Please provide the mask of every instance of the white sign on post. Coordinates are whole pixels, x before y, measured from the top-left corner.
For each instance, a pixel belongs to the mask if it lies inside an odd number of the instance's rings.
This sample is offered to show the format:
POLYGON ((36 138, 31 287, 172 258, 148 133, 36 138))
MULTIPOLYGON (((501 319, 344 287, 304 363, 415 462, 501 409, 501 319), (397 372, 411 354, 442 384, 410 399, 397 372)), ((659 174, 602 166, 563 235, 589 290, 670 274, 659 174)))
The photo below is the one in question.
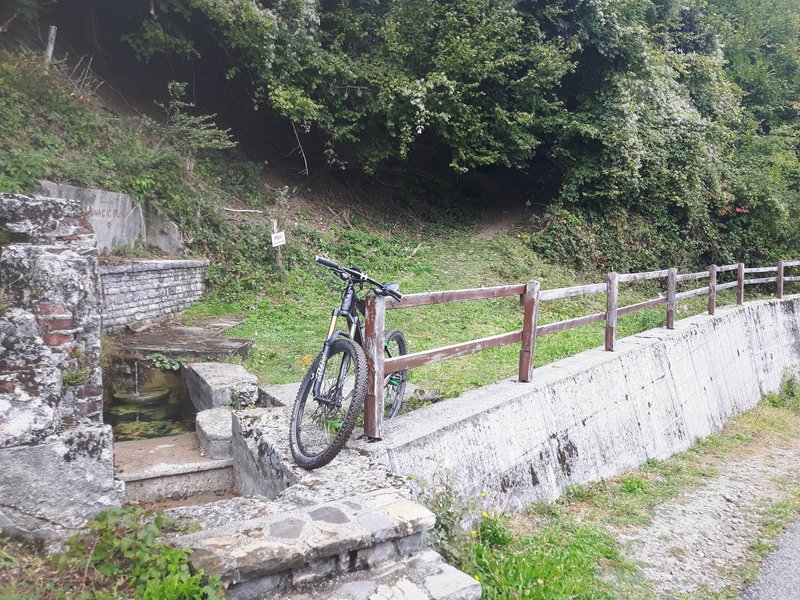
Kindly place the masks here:
POLYGON ((286 244, 286 239, 284 230, 279 232, 271 233, 271 239, 273 247, 278 247, 286 244))

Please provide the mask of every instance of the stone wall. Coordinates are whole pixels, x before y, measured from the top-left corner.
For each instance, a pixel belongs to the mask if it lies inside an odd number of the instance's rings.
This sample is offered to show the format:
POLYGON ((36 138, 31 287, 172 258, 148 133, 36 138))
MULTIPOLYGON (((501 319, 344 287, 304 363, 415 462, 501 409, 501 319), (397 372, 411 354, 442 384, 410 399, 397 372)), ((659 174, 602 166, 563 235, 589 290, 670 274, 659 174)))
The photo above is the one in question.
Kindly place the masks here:
POLYGON ((5 531, 33 537, 51 537, 72 529, 103 508, 119 504, 119 491, 114 482, 111 427, 102 425, 102 375, 100 367, 100 299, 96 239, 77 202, 58 199, 0 194, 0 525, 5 531))
POLYGON ((209 261, 203 260, 144 260, 117 264, 102 265, 100 269, 103 293, 103 332, 110 333, 120 331, 127 325, 133 326, 163 321, 176 315, 201 298, 204 291, 204 273, 209 261))
POLYGON ((656 329, 618 340, 616 353, 596 349, 535 369, 532 383, 502 381, 385 422, 383 442, 363 445, 363 449, 378 455, 395 473, 429 480, 449 474, 459 495, 515 510, 523 510, 535 501, 553 501, 569 486, 609 478, 651 459, 662 459, 689 447, 694 441, 720 429, 730 418, 754 407, 764 394, 777 391, 784 375, 800 367, 800 296, 780 300, 758 301, 743 306, 718 308, 716 316, 702 315, 678 321, 674 330, 656 329))

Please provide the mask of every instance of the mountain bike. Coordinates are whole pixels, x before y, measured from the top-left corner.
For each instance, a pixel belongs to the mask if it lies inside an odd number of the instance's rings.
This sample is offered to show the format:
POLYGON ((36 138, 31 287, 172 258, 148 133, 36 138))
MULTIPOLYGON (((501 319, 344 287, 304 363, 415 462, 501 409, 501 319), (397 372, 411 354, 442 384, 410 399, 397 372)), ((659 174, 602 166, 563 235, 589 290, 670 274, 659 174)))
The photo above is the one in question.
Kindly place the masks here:
MULTIPOLYGON (((346 283, 340 306, 332 311, 329 329, 322 350, 312 363, 302 382, 293 407, 290 428, 290 445, 294 461, 303 468, 314 469, 328 464, 340 451, 354 430, 364 402, 367 384, 367 366, 363 348, 364 332, 364 299, 358 295, 362 290, 402 300, 398 283, 382 283, 372 279, 355 267, 344 267, 327 258, 316 256, 314 260, 329 269, 346 283), (336 329, 340 319, 345 319, 348 329, 336 329)), ((406 383, 406 370, 385 374, 384 381, 384 419, 398 415, 403 401, 406 383)), ((407 343, 401 331, 393 329, 384 336, 384 352, 387 357, 407 354, 407 343)))

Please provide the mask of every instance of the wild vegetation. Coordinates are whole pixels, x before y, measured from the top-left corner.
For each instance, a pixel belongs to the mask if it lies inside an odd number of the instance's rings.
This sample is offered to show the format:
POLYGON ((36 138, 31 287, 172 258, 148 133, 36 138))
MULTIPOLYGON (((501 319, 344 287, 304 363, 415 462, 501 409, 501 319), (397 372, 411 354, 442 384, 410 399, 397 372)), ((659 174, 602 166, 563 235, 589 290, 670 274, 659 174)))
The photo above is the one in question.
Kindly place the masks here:
POLYGON ((139 600, 217 600, 223 597, 222 585, 216 577, 205 578, 202 571, 192 573, 189 568, 188 550, 171 546, 160 537, 171 531, 179 530, 181 525, 159 513, 148 511, 138 506, 104 511, 88 523, 85 533, 71 537, 63 554, 46 555, 35 548, 0 536, 0 598, 7 600, 80 598, 86 600, 114 600, 128 598, 139 600))
MULTIPOLYGON (((46 74, 34 53, 3 51, 0 62, 0 187, 9 191, 28 191, 38 179, 47 177, 76 184, 124 191, 155 205, 182 226, 190 252, 214 259, 209 274, 214 288, 207 299, 189 313, 189 317, 231 313, 246 313, 247 321, 231 333, 257 339, 248 365, 265 383, 299 382, 324 336, 328 311, 338 301, 339 281, 310 261, 313 254, 326 254, 346 264, 356 264, 375 277, 400 281, 404 293, 540 280, 544 289, 600 281, 603 275, 590 269, 575 271, 542 259, 530 250, 533 236, 523 224, 486 237, 476 210, 462 205, 415 204, 412 212, 397 206, 378 214, 365 205, 305 204, 286 217, 289 243, 283 249, 283 270, 276 266, 265 219, 223 211, 224 206, 259 207, 271 215, 286 210, 292 199, 263 183, 260 166, 233 150, 218 149, 229 142, 223 131, 195 127, 179 86, 174 86, 161 122, 138 115, 120 114, 87 84, 78 87, 74 77, 56 65, 46 74)), ((518 329, 521 325, 522 309, 514 299, 463 303, 390 312, 388 325, 403 328, 414 351, 518 329)), ((519 346, 511 346, 412 371, 411 382, 438 396, 451 396, 514 374, 519 346)), ((542 338, 537 344, 536 364, 540 365, 603 343, 602 323, 542 338)), ((601 296, 545 303, 539 321, 545 323, 602 311, 605 299, 601 296)), ((620 337, 664 324, 663 308, 622 317, 620 337)), ((663 291, 654 286, 626 285, 621 288, 623 304, 654 297, 663 291)), ((681 305, 680 317, 703 311, 703 299, 681 305)), ((126 249, 125 255, 146 256, 147 248, 126 249)), ((720 295, 720 304, 733 301, 731 292, 720 295)))
MULTIPOLYGON (((268 221, 224 212, 226 206, 285 211, 288 191, 264 185, 264 166, 231 147, 234 139, 188 98, 183 83, 172 83, 158 119, 121 112, 97 96, 97 79, 71 77, 73 65, 55 65, 45 74, 38 54, 8 49, 0 51, 0 189, 27 192, 43 177, 126 192, 157 207, 181 226, 190 252, 211 257, 213 292, 190 316, 246 311, 249 319, 235 332, 258 339, 249 366, 270 383, 299 380, 324 334, 326 310, 337 300, 337 281, 308 261, 317 252, 362 267, 376 277, 398 279, 406 292, 540 280, 545 288, 599 280, 598 272, 796 258, 799 236, 800 9, 794 0, 463 0, 404 0, 359 2, 168 0, 99 2, 93 18, 115 17, 115 29, 141 60, 197 58, 212 42, 225 49, 219 68, 248 91, 242 112, 261 111, 288 125, 305 161, 324 155, 327 167, 381 176, 397 185, 393 206, 345 213, 353 205, 305 207, 293 213, 281 270, 268 243, 268 221), (485 240, 469 198, 452 181, 475 172, 500 179, 509 172, 521 174, 531 211, 524 224, 485 240), (427 202, 411 197, 422 179, 443 198, 427 202), (319 228, 319 212, 337 216, 319 228)), ((489 598, 532 597, 653 597, 605 528, 609 523, 646 522, 656 504, 706 480, 717 458, 746 446, 764 432, 798 431, 796 390, 786 389, 721 433, 668 461, 654 461, 618 480, 571 490, 556 506, 535 508, 527 521, 486 513, 464 537, 454 534, 458 507, 443 499, 441 546, 451 560, 481 580, 489 598)), ((88 539, 73 541, 71 554, 55 567, 23 547, 0 545, 0 575, 15 573, 10 596, 57 597, 64 588, 78 597, 215 597, 217 586, 188 573, 183 553, 154 546, 154 531, 135 511, 101 516, 88 539)), ((519 328, 521 309, 514 301, 489 301, 390 313, 390 325, 405 329, 412 351, 519 328)), ((414 371, 411 382, 446 396, 513 374, 517 350, 514 346, 414 371)), ((602 343, 602 327, 596 325, 543 338, 537 344, 537 365, 602 343)), ((70 0, 12 0, 0 8, 0 32, 70 0)), ((544 323, 602 310, 602 298, 547 303, 539 319, 544 323)), ((653 309, 620 319, 620 336, 663 324, 663 309, 653 309)), ((622 293, 623 305, 656 295, 657 287, 629 286, 622 293)), ((794 501, 777 511, 769 536, 798 511, 794 501)), ((704 309, 699 300, 682 305, 681 317, 704 309)))
MULTIPOLYGON (((797 241, 797 197, 800 180, 797 133, 800 122, 800 7, 792 0, 463 0, 394 0, 390 2, 315 2, 308 0, 221 3, 214 0, 169 0, 133 3, 116 0, 99 7, 92 18, 116 26, 132 52, 144 62, 165 55, 175 62, 194 60, 215 47, 225 47, 224 58, 216 57, 218 74, 248 90, 238 110, 268 112, 289 123, 305 158, 322 153, 330 166, 377 173, 405 172, 407 181, 424 172, 446 180, 441 163, 457 174, 479 170, 502 178, 501 167, 526 174, 529 202, 542 207, 532 227, 531 246, 550 260, 621 271, 668 263, 683 266, 778 257, 797 241)), ((38 0, 13 0, 29 15, 38 0)))

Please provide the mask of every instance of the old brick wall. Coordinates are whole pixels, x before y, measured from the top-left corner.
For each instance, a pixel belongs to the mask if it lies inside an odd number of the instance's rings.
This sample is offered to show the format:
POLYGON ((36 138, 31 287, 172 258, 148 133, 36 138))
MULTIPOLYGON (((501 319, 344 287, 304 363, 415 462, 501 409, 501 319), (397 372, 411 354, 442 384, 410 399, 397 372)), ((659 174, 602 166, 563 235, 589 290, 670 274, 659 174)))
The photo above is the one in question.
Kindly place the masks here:
POLYGON ((140 261, 101 265, 100 270, 103 293, 103 331, 109 333, 120 331, 126 326, 163 321, 176 315, 201 298, 204 291, 204 273, 209 261, 203 260, 142 260, 140 261))
POLYGON ((62 199, 0 194, 0 528, 32 537, 52 537, 76 527, 103 507, 119 503, 119 490, 114 481, 111 427, 102 425, 102 376, 100 364, 101 299, 95 236, 78 203, 62 199))

